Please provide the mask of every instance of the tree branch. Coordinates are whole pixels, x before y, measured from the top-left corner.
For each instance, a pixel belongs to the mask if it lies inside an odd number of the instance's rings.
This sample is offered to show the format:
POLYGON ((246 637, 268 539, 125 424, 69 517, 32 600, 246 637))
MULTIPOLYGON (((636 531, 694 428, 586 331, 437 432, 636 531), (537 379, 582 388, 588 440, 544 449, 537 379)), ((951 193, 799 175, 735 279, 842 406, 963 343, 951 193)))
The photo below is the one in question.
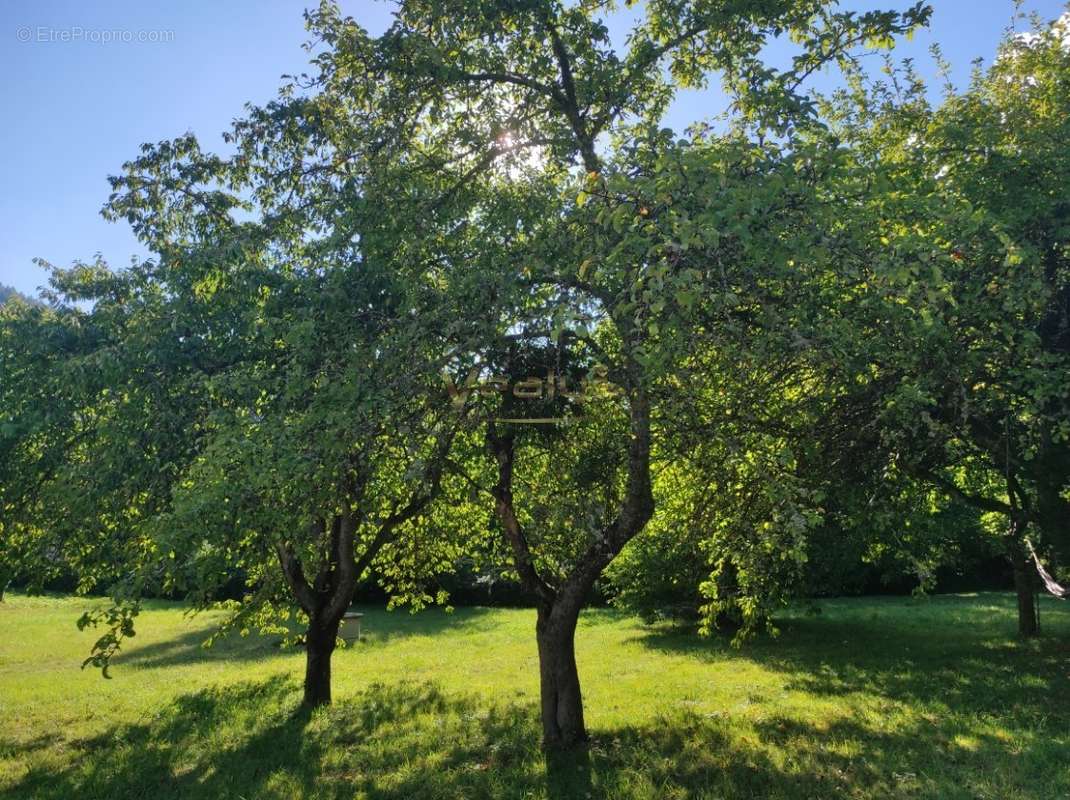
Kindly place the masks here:
POLYGON ((555 592, 538 573, 527 541, 514 509, 512 493, 514 442, 511 436, 499 437, 492 423, 488 423, 487 436, 488 448, 498 464, 499 480, 491 492, 496 501, 496 510, 514 555, 514 563, 523 587, 545 603, 554 603, 555 592))
POLYGON ((603 529, 599 537, 586 550, 562 587, 561 594, 570 594, 580 601, 604 569, 630 540, 641 531, 653 514, 654 508, 650 470, 650 416, 649 403, 642 389, 637 387, 630 395, 631 436, 628 449, 628 476, 626 496, 621 510, 611 523, 603 529))
POLYGON ((473 73, 462 72, 457 75, 464 81, 477 82, 509 83, 529 88, 547 96, 559 103, 565 100, 560 91, 555 87, 527 77, 506 72, 487 72, 473 73))
POLYGON ((552 50, 558 65, 561 85, 564 95, 557 102, 566 116, 575 136, 585 168, 590 172, 600 172, 600 161, 594 149, 593 138, 587 130, 585 118, 579 106, 571 60, 566 46, 548 15, 545 24, 550 37, 552 50))
POLYGON ((997 500, 967 493, 953 483, 930 471, 926 471, 922 475, 940 488, 965 503, 981 510, 1011 515, 1014 511, 1010 505, 997 500))
POLYGON ((317 606, 317 598, 305 576, 299 560, 287 544, 280 542, 276 544, 276 552, 285 578, 300 606, 306 614, 312 614, 317 606))

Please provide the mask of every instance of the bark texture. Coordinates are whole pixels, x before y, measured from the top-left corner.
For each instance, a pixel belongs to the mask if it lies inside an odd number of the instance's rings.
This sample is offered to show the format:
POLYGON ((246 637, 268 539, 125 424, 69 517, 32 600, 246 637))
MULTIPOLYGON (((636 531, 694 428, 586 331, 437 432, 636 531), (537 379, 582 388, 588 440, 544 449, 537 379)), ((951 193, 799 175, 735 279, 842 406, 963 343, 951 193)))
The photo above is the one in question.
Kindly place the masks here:
POLYGON ((336 644, 340 618, 332 620, 323 618, 310 620, 306 638, 306 666, 303 702, 306 707, 315 707, 330 704, 332 699, 331 694, 331 660, 336 644))
POLYGON ((587 740, 587 734, 584 722, 583 704, 574 646, 574 633, 579 609, 566 609, 561 604, 555 608, 540 608, 536 628, 540 670, 540 696, 544 746, 550 749, 569 749, 587 740))
POLYGON ((1031 638, 1037 636, 1039 632, 1039 625, 1037 609, 1036 588, 1033 565, 1031 559, 1018 551, 1011 557, 1017 602, 1018 618, 1018 635, 1023 638, 1031 638))

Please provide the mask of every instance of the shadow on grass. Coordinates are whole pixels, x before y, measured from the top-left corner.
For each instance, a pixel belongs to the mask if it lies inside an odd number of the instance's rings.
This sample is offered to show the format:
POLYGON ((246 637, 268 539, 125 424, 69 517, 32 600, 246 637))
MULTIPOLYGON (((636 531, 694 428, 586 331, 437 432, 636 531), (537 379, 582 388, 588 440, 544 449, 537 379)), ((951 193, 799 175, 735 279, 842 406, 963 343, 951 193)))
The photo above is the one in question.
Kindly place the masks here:
MULTIPOLYGON (((69 745, 61 765, 30 758, 29 771, 5 796, 41 800, 148 798, 366 798, 373 800, 480 798, 546 798, 550 800, 647 798, 1018 797, 1062 796, 1065 782, 1033 774, 1030 761, 1007 756, 1008 742, 988 734, 965 740, 943 739, 926 718, 885 731, 871 719, 840 719, 825 725, 784 716, 764 717, 752 727, 722 716, 702 717, 688 713, 596 733, 589 748, 578 753, 546 755, 538 750, 535 707, 486 704, 467 696, 446 694, 433 684, 413 683, 369 687, 358 695, 312 713, 300 709, 297 684, 278 678, 180 697, 150 720, 69 745), (1036 786, 1037 794, 1017 789, 1036 786)), ((1054 769, 1062 769, 1053 744, 1054 769)))
POLYGON ((1001 605, 983 601, 938 607, 870 603, 863 611, 786 619, 782 637, 734 650, 722 641, 654 630, 641 637, 648 646, 705 660, 753 661, 782 674, 789 698, 765 698, 744 714, 676 712, 636 724, 596 731, 590 747, 581 753, 545 755, 539 750, 536 706, 497 704, 416 681, 373 686, 313 713, 301 710, 298 683, 282 677, 181 696, 151 718, 75 743, 31 742, 17 755, 29 767, 4 796, 50 800, 73 798, 364 798, 375 800, 479 798, 624 799, 631 798, 881 798, 904 797, 1020 800, 1070 795, 1066 756, 1070 749, 1065 637, 1052 636, 1022 645, 1005 636, 1001 605))
MULTIPOLYGON (((8 792, 10 797, 56 800, 74 798, 271 798, 294 797, 405 799, 414 798, 618 798, 636 796, 662 797, 667 787, 676 787, 688 797, 705 788, 729 789, 729 796, 756 796, 750 791, 773 788, 786 779, 759 751, 744 752, 730 744, 725 731, 712 722, 680 717, 673 725, 618 729, 596 737, 590 748, 578 753, 545 755, 539 748, 534 707, 489 706, 466 696, 449 696, 430 683, 371 687, 361 694, 312 713, 301 710, 297 685, 280 678, 183 696, 142 724, 114 728, 95 738, 72 743, 61 764, 30 760, 28 772, 8 792)), ((806 784, 814 788, 833 788, 819 779, 806 784)))
POLYGON ((831 605, 831 614, 818 617, 792 616, 778 622, 782 634, 774 639, 760 639, 735 648, 723 637, 708 638, 658 627, 636 638, 644 645, 664 652, 683 653, 707 662, 742 659, 785 674, 785 688, 819 696, 882 698, 889 701, 938 705, 953 713, 991 713, 1028 719, 1059 717, 1070 727, 1070 607, 1048 604, 1049 630, 1039 639, 1021 642, 1013 636, 1015 615, 1012 597, 995 595, 967 599, 956 597, 914 601, 899 598, 851 603, 849 614, 831 605))
POLYGON ((10 738, 5 734, 0 734, 0 760, 11 759, 24 759, 41 750, 45 750, 60 743, 63 737, 54 732, 24 739, 10 738))
POLYGON ((244 637, 235 634, 229 635, 209 647, 203 645, 215 630, 213 626, 199 626, 162 641, 146 644, 134 644, 119 654, 114 660, 117 667, 127 665, 144 668, 153 668, 218 661, 225 662, 261 660, 284 654, 288 651, 277 646, 271 637, 255 635, 244 637))
POLYGON ((844 787, 867 787, 863 796, 990 797, 1070 797, 1070 669, 1070 607, 1045 603, 1048 628, 1041 638, 1022 642, 1015 637, 1014 597, 991 595, 971 598, 895 599, 827 604, 829 612, 818 616, 793 615, 780 622, 781 636, 732 647, 726 638, 706 638, 658 628, 636 638, 647 647, 710 662, 740 660, 783 675, 783 695, 756 696, 755 734, 768 750, 787 754, 804 773, 838 776, 844 787), (786 709, 789 696, 815 709, 801 714, 786 709))

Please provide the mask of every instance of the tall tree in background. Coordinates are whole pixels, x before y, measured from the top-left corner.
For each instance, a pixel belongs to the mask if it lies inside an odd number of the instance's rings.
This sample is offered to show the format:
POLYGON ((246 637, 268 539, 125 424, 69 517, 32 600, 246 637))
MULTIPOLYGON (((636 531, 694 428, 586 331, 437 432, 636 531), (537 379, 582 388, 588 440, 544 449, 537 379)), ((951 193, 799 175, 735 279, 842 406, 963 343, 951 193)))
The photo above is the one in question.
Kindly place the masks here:
POLYGON ((845 174, 844 195, 865 200, 848 205, 841 233, 855 238, 861 258, 858 278, 825 329, 841 343, 829 377, 850 392, 889 467, 1003 520, 1004 551, 1014 570, 1019 599, 1019 632, 1028 637, 1037 631, 1032 543, 1047 557, 1066 559, 1070 553, 1070 382, 1070 210, 1064 190, 1070 176, 1070 104, 1070 25, 1065 17, 1047 28, 1006 39, 992 68, 976 74, 970 89, 958 95, 951 90, 937 108, 930 107, 924 85, 910 69, 892 72, 893 80, 866 86, 861 76, 827 109, 832 126, 848 145, 854 166, 845 174))

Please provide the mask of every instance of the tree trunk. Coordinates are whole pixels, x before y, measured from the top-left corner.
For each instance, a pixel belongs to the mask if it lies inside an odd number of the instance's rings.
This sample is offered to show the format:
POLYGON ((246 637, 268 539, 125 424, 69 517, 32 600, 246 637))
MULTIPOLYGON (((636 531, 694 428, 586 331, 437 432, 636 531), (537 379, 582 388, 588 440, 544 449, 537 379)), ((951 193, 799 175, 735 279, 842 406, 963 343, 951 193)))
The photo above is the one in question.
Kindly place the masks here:
POLYGON ((628 476, 626 497, 616 517, 610 521, 577 559, 571 573, 555 588, 538 573, 533 554, 513 506, 512 483, 515 451, 513 435, 499 436, 492 422, 487 427, 487 446, 498 465, 498 481, 491 493, 495 499, 495 510, 502 527, 505 539, 513 552, 513 562, 522 585, 539 601, 536 634, 540 665, 540 687, 543 746, 548 750, 573 748, 587 740, 579 678, 575 659, 574 642, 576 623, 587 594, 604 569, 620 551, 648 522, 654 510, 650 476, 650 431, 649 406, 644 392, 637 390, 630 394, 632 435, 628 445, 628 476))
POLYGON ((541 714, 543 730, 543 746, 548 749, 570 749, 587 740, 587 734, 584 723, 582 698, 574 648, 574 636, 579 607, 573 608, 555 604, 549 607, 540 606, 536 630, 540 667, 541 714))
POLYGON ((303 702, 305 706, 313 708, 331 703, 331 659, 336 643, 340 619, 330 620, 321 618, 315 614, 310 620, 306 636, 306 667, 303 702))
POLYGON ((1032 570, 1032 564, 1029 559, 1020 553, 1015 553, 1011 558, 1017 599, 1018 617, 1018 635, 1023 638, 1031 638, 1038 635, 1039 629, 1035 588, 1032 570))

